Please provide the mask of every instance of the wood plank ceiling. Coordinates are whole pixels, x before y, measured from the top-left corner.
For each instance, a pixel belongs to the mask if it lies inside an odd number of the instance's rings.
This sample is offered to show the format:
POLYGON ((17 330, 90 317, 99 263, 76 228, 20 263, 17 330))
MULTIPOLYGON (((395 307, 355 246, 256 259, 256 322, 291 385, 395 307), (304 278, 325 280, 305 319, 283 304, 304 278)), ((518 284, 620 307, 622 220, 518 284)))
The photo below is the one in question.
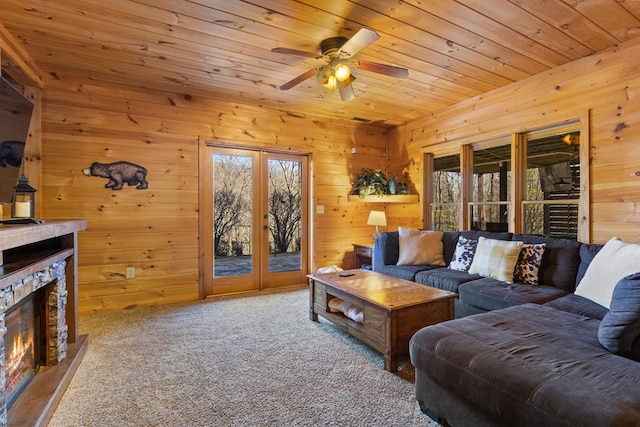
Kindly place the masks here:
POLYGON ((138 86, 261 106, 284 111, 343 120, 363 120, 391 127, 585 56, 610 48, 640 34, 640 2, 625 0, 208 0, 1 0, 0 21, 47 74, 77 75, 138 86), (336 36, 352 37, 363 26, 377 31, 381 38, 358 53, 355 58, 408 68, 408 78, 398 79, 362 70, 354 70, 356 99, 342 102, 337 92, 325 88, 313 77, 285 92, 279 86, 308 70, 324 64, 324 60, 272 53, 271 48, 282 47, 317 53, 321 40, 336 36))

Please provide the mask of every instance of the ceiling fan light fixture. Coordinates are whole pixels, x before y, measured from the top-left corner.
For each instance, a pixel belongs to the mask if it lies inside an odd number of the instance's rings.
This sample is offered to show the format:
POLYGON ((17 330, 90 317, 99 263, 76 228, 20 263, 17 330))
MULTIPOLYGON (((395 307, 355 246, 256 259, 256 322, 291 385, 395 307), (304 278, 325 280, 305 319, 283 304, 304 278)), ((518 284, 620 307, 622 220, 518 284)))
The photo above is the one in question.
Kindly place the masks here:
POLYGON ((279 86, 280 90, 289 90, 315 75, 317 81, 328 89, 338 91, 342 100, 347 101, 353 99, 356 95, 352 83, 355 79, 351 70, 351 66, 371 72, 398 78, 405 78, 408 74, 408 69, 375 62, 358 60, 354 62, 353 56, 380 38, 376 31, 366 28, 362 28, 349 39, 341 36, 328 38, 321 41, 319 48, 321 56, 314 53, 285 48, 273 48, 272 52, 317 59, 322 59, 326 61, 325 65, 317 66, 279 86))
POLYGON ((326 83, 323 83, 323 86, 331 90, 335 90, 337 87, 337 80, 335 76, 334 75, 330 75, 328 78, 326 83))
POLYGON ((351 75, 351 73, 350 69, 348 65, 343 63, 339 63, 335 66, 334 71, 335 78, 339 81, 344 81, 348 79, 351 75))
POLYGON ((330 67, 325 65, 319 68, 316 74, 316 78, 318 82, 324 85, 328 83, 329 79, 332 74, 331 68, 330 67))

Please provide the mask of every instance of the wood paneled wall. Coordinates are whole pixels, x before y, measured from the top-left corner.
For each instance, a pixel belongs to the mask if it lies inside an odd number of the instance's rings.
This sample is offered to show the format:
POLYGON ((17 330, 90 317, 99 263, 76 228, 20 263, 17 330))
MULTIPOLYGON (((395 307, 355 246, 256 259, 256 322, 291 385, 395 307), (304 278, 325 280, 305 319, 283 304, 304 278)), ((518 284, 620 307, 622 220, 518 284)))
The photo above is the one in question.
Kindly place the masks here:
MULTIPOLYGON (((45 75, 45 87, 42 93, 42 174, 40 182, 41 212, 44 218, 87 218, 89 228, 80 234, 79 249, 80 313, 191 300, 198 299, 198 171, 199 141, 207 140, 268 149, 289 150, 310 154, 313 180, 313 225, 312 270, 332 263, 348 268, 354 264, 351 243, 371 241, 372 228, 365 224, 369 210, 386 208, 382 205, 347 201, 353 177, 363 167, 379 168, 399 176, 404 167, 410 170, 411 188, 422 196, 422 154, 430 150, 447 150, 465 144, 575 119, 589 111, 591 124, 591 193, 592 241, 603 242, 614 235, 629 241, 640 241, 640 215, 636 213, 640 197, 640 79, 635 68, 640 55, 640 42, 628 42, 611 51, 584 58, 389 131, 382 127, 301 116, 295 112, 270 111, 263 108, 135 88, 61 74, 45 75), (82 170, 95 161, 107 163, 123 160, 139 164, 148 169, 149 190, 137 190, 130 186, 118 192, 103 188, 107 179, 84 176, 82 170), (125 267, 136 267, 136 279, 125 280, 125 267), (323 205, 325 214, 315 214, 317 205, 323 205)), ((390 228, 422 225, 422 205, 418 204, 386 204, 390 228)))
MULTIPOLYGON (((640 202, 640 76, 637 71, 637 65, 640 60, 640 41, 635 40, 624 43, 615 49, 581 59, 456 105, 422 119, 413 121, 390 132, 389 139, 389 154, 392 165, 421 160, 423 152, 454 149, 460 145, 488 140, 492 138, 535 129, 578 118, 587 111, 590 115, 591 151, 591 184, 590 188, 591 206, 590 212, 592 241, 602 243, 615 236, 627 241, 640 242, 640 214, 637 209, 640 202)), ((394 206, 390 206, 388 212, 394 223, 403 221, 405 213, 394 206)), ((414 169, 413 182, 421 182, 421 172, 414 169)), ((422 212, 416 209, 411 212, 411 216, 417 215, 422 224, 422 212)), ((421 185, 418 193, 423 194, 421 185)))
POLYGON ((198 158, 202 140, 238 145, 309 153, 312 165, 314 236, 312 270, 333 263, 350 269, 353 260, 351 243, 371 240, 372 229, 365 224, 370 205, 347 201, 353 175, 363 167, 385 168, 387 128, 307 117, 290 112, 276 112, 257 107, 146 90, 60 74, 46 75, 43 93, 41 211, 43 218, 86 218, 89 227, 79 235, 79 305, 81 314, 198 299, 198 158), (103 188, 108 179, 82 174, 93 162, 110 163, 122 160, 136 163, 148 169, 149 188, 142 191, 129 186, 119 191, 103 188), (136 278, 125 279, 125 267, 136 267, 136 278), (317 205, 324 205, 324 215, 315 215, 317 205))

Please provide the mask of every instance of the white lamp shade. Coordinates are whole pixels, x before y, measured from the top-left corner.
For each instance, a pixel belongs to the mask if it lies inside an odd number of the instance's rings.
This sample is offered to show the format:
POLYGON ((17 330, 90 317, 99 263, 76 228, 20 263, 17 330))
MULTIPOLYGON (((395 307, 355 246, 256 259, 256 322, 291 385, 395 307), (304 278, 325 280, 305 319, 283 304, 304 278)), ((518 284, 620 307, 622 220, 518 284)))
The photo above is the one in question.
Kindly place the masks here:
POLYGON ((385 212, 383 211, 370 211, 369 217, 368 218, 367 225, 383 226, 387 225, 385 212))

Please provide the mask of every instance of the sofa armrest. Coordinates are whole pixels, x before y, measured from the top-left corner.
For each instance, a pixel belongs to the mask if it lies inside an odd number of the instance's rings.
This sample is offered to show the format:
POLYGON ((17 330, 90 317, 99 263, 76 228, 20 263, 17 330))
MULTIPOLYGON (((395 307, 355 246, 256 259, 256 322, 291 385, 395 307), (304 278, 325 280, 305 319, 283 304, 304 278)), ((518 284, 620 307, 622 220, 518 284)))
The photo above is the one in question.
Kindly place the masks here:
POLYGON ((374 242, 374 254, 373 266, 374 270, 379 272, 379 268, 386 265, 393 265, 397 264, 399 253, 399 242, 398 231, 394 232, 382 232, 378 238, 374 242))

